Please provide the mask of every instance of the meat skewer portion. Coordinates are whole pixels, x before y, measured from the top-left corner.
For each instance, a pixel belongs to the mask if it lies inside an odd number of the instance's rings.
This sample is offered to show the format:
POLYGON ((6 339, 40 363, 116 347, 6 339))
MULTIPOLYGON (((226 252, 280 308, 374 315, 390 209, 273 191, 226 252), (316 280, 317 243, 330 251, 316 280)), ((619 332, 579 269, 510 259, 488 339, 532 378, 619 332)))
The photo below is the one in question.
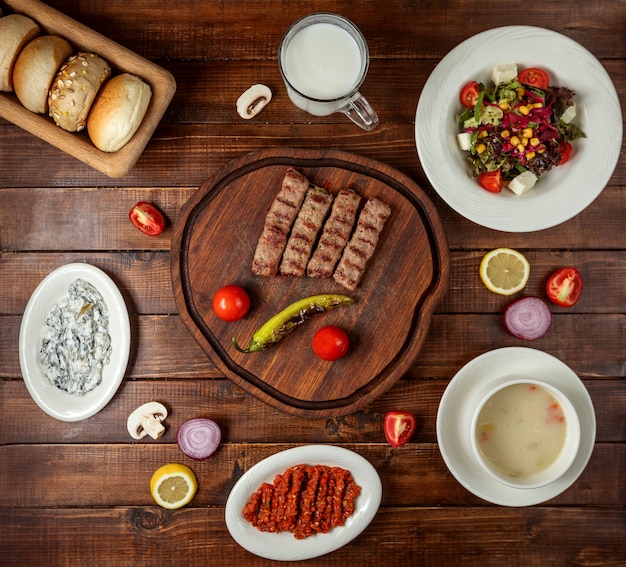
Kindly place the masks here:
POLYGON ((323 188, 311 185, 307 191, 301 208, 293 225, 292 231, 287 243, 280 266, 281 275, 301 277, 305 275, 306 267, 318 234, 333 200, 333 196, 323 188))
POLYGON ((317 247, 307 265, 307 276, 315 278, 330 278, 342 252, 348 241, 357 216, 357 212, 361 199, 360 195, 349 189, 341 189, 335 198, 330 215, 325 224, 317 247))
POLYGON ((288 168, 282 182, 281 188, 272 203, 266 217, 263 230, 256 247, 252 267, 252 271, 255 275, 265 277, 277 275, 281 257, 287 243, 288 236, 309 186, 309 182, 306 177, 293 168, 288 168))
POLYGON ((385 203, 376 198, 368 200, 360 214, 355 231, 346 247, 333 275, 335 281, 350 290, 355 290, 363 274, 367 263, 374 252, 384 225, 391 213, 391 208, 385 203))

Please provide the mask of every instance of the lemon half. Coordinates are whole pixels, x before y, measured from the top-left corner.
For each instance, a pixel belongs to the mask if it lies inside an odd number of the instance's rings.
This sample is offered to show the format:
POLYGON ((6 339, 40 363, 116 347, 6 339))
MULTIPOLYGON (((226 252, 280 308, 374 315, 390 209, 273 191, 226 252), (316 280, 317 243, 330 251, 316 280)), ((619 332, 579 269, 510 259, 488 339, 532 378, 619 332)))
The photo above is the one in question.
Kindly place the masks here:
POLYGON ((479 270, 480 277, 485 286, 491 291, 503 295, 511 295, 523 289, 527 283, 530 273, 530 265, 524 255, 517 251, 509 248, 497 248, 485 254, 481 262, 479 270))
POLYGON ((176 509, 186 505, 192 500, 197 490, 197 481, 195 475, 191 469, 185 465, 177 463, 171 463, 163 466, 156 470, 153 474, 150 481, 150 490, 153 498, 157 504, 167 509, 176 509))

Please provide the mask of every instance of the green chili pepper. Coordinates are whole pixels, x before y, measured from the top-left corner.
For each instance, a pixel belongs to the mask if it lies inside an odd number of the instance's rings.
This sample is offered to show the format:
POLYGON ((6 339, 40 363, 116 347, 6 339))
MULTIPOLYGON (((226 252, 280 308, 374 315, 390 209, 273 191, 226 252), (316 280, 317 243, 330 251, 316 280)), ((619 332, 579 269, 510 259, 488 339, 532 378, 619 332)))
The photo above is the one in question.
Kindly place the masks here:
POLYGON ((238 345, 236 339, 232 339, 234 346, 241 352, 248 353, 261 351, 277 343, 283 338, 314 315, 328 311, 343 305, 354 304, 354 299, 348 296, 335 294, 323 294, 306 297, 293 303, 270 319, 255 332, 247 348, 243 349, 238 345))

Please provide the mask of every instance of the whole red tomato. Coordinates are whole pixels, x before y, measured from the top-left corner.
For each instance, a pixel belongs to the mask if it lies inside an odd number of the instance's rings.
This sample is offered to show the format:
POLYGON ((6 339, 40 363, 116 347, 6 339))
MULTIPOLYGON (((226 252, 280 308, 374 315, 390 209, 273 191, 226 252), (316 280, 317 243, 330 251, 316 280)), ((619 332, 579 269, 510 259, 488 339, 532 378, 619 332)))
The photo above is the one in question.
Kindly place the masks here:
POLYGON ((312 341, 313 350, 317 356, 324 360, 331 361, 335 361, 342 357, 348 352, 349 346, 349 338, 346 332, 338 326, 325 326, 318 330, 315 334, 312 341))
POLYGON ((212 306, 215 313, 220 319, 228 322, 232 322, 240 320, 248 313, 251 304, 249 296, 246 291, 242 287, 235 285, 228 285, 219 289, 215 294, 212 300, 212 306))
POLYGON ((165 215, 154 205, 148 202, 140 201, 129 211, 129 218, 133 225, 142 232, 150 236, 155 236, 160 234, 164 229, 166 225, 165 215))

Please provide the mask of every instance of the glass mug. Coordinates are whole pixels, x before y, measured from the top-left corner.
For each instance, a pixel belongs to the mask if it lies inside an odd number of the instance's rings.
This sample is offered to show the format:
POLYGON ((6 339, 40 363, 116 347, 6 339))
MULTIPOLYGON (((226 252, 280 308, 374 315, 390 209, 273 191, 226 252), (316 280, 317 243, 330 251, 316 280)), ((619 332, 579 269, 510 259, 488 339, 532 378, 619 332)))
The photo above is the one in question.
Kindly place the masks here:
POLYGON ((365 98, 358 91, 365 78, 369 65, 369 51, 363 35, 353 23, 339 15, 328 13, 314 13, 299 19, 289 27, 281 41, 278 54, 279 68, 291 100, 296 106, 315 116, 326 116, 336 112, 343 112, 356 124, 367 131, 373 130, 379 123, 378 117, 365 98))

